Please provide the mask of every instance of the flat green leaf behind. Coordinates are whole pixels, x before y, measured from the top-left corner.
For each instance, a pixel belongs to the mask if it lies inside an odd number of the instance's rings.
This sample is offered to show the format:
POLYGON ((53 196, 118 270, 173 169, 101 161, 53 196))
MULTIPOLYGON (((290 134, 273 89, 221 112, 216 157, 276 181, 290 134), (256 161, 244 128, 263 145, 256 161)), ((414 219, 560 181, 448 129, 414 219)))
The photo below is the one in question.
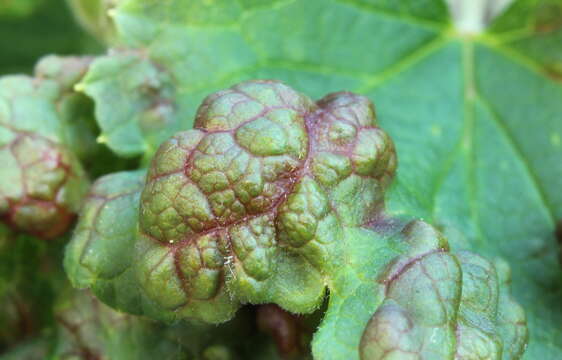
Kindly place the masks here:
POLYGON ((354 88, 359 85, 354 78, 358 75, 386 67, 414 48, 435 38, 437 25, 433 23, 434 19, 446 19, 446 7, 442 4, 408 2, 401 5, 390 5, 385 3, 353 2, 330 3, 327 8, 322 2, 256 2, 233 3, 228 1, 214 2, 211 6, 199 1, 188 4, 181 2, 171 2, 165 6, 157 2, 141 2, 123 1, 117 6, 133 11, 144 11, 158 19, 155 23, 135 19, 122 10, 115 13, 121 40, 129 47, 138 49, 140 60, 146 62, 145 66, 123 63, 123 56, 109 57, 93 68, 84 85, 87 93, 93 97, 97 105, 97 118, 111 148, 122 156, 145 153, 149 155, 164 137, 151 138, 151 131, 144 131, 139 116, 163 98, 171 100, 178 124, 167 128, 174 130, 189 127, 195 109, 205 95, 240 80, 258 77, 292 79, 314 87, 313 95, 318 96, 331 89, 354 88), (353 28, 353 34, 358 36, 373 26, 386 30, 373 38, 373 44, 391 38, 395 32, 404 33, 403 40, 387 47, 384 56, 365 56, 364 48, 358 47, 344 57, 338 44, 352 22, 359 25, 353 28), (409 17, 420 10, 426 18, 421 21, 426 31, 419 35, 412 26, 394 21, 394 17, 404 16, 409 17), (177 91, 171 96, 159 94, 160 84, 154 85, 154 70, 167 78, 161 80, 164 87, 167 83, 177 91), (354 22, 358 13, 363 10, 370 13, 379 9, 390 15, 382 19, 370 17, 359 23, 354 22), (301 44, 298 49, 287 49, 297 42, 302 32, 311 41, 301 44), (277 37, 278 29, 289 25, 294 30, 282 37, 277 37), (308 13, 322 13, 325 20, 307 17, 308 13), (313 60, 319 55, 330 64, 322 65, 313 60), (144 78, 138 81, 116 80, 125 75, 129 78, 144 78), (291 50, 291 59, 282 59, 286 50, 291 50), (147 93, 142 89, 153 86, 154 90, 147 93), (337 33, 340 39, 326 40, 337 33), (282 14, 270 9, 273 4, 282 14), (345 22, 339 22, 340 16, 346 18, 345 22), (338 77, 332 80, 332 73, 338 77))

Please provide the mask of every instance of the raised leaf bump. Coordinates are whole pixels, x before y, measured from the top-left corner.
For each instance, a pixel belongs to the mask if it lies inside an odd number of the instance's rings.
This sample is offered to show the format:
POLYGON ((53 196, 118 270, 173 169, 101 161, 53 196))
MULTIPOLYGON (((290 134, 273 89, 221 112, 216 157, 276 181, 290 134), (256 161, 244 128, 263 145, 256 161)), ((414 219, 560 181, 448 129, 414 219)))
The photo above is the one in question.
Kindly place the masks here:
MULTIPOLYGON (((380 280, 384 287, 384 299, 367 325, 361 341, 361 360, 375 360, 391 358, 406 359, 519 359, 523 354, 528 337, 525 317, 519 305, 514 302, 509 293, 506 282, 507 274, 498 275, 494 264, 481 257, 466 251, 451 253, 437 245, 420 253, 416 252, 401 256, 391 264, 380 280), (512 318, 506 328, 506 318, 512 318)), ((432 229, 424 223, 413 223, 416 233, 440 241, 438 233, 431 234, 432 229)), ((509 271, 505 263, 500 263, 500 272, 509 271)))
MULTIPOLYGON (((397 166, 393 143, 377 124, 373 106, 366 98, 350 93, 334 93, 315 103, 281 83, 274 81, 250 81, 209 96, 198 111, 195 129, 178 133, 163 143, 153 159, 138 201, 138 219, 132 211, 127 216, 135 243, 129 283, 140 288, 145 306, 129 309, 121 303, 119 309, 163 319, 195 318, 210 322, 221 322, 229 319, 243 303, 275 303, 292 312, 309 313, 321 304, 326 286, 330 292, 330 304, 325 318, 313 342, 313 353, 319 358, 358 358, 359 340, 367 323, 377 308, 390 320, 412 309, 399 310, 405 300, 415 310, 432 300, 406 291, 430 272, 429 279, 419 283, 429 289, 433 283, 440 283, 437 295, 446 297, 447 307, 426 314, 418 337, 423 340, 424 329, 444 323, 451 327, 456 324, 463 277, 473 273, 462 267, 458 255, 451 253, 446 238, 426 223, 389 218, 384 212, 384 191, 390 184, 397 166), (328 354, 320 352, 325 343, 338 341, 345 345, 328 354), (281 126, 274 132, 263 131, 264 121, 281 126)), ((494 339, 504 336, 510 344, 525 344, 524 322, 504 322, 500 335, 494 329, 494 339)), ((442 330, 442 337, 447 344, 434 352, 445 358, 455 350, 454 331, 442 330)), ((80 268, 78 252, 67 252, 67 269, 80 268)), ((486 278, 476 278, 471 281, 477 289, 486 286, 486 278)), ((475 316, 486 317, 485 309, 478 309, 475 316)), ((115 299, 105 297, 105 301, 116 307, 115 299)), ((510 358, 517 359, 522 353, 516 350, 510 358)), ((119 286, 114 286, 115 295, 121 293, 119 286)))
MULTIPOLYGON (((395 141, 401 164, 396 182, 388 196, 387 207, 390 213, 415 215, 442 229, 447 235, 460 231, 474 251, 490 257, 503 256, 513 267, 513 290, 529 313, 529 325, 534 336, 527 351, 530 358, 560 358, 562 339, 559 310, 561 273, 556 255, 558 246, 551 236, 556 222, 562 215, 562 194, 559 190, 562 124, 556 114, 561 113, 560 61, 560 1, 514 0, 496 20, 492 11, 509 1, 473 1, 411 0, 397 1, 364 0, 216 1, 193 1, 187 12, 183 1, 128 0, 120 4, 116 12, 115 21, 128 44, 148 49, 149 57, 157 59, 174 75, 174 86, 182 89, 177 102, 184 104, 181 121, 184 128, 190 128, 196 107, 207 94, 236 82, 257 78, 279 79, 317 99, 328 92, 347 89, 366 95, 377 104, 381 124, 395 141), (464 16, 482 22, 477 35, 458 25, 464 16), (447 9, 447 3, 459 5, 452 9, 447 9)), ((337 342, 326 348, 331 350, 340 346, 337 342)))
POLYGON ((393 174, 393 151, 390 139, 375 127, 373 106, 366 99, 349 93, 333 94, 314 105, 312 101, 280 83, 271 81, 255 81, 241 84, 207 97, 198 112, 196 122, 197 129, 181 133, 164 143, 154 158, 142 197, 139 222, 143 243, 154 242, 144 245, 138 261, 151 263, 142 272, 141 280, 150 297, 165 308, 182 314, 183 308, 193 317, 192 301, 200 301, 195 294, 211 290, 208 301, 259 302, 275 297, 281 306, 296 312, 305 312, 317 306, 322 293, 321 286, 302 304, 279 296, 280 291, 274 274, 283 267, 295 278, 300 277, 284 264, 284 255, 300 262, 319 278, 325 274, 333 256, 328 248, 337 240, 329 232, 347 222, 358 225, 369 220, 368 216, 382 199, 382 186, 376 180, 393 174), (335 199, 331 199, 308 168, 318 150, 347 157, 351 162, 348 177, 335 182, 335 199), (201 242, 217 250, 215 263, 208 266, 202 257, 201 242), (358 210, 348 211, 345 202, 336 198, 353 196, 358 210), (376 151, 370 151, 365 141, 374 143, 376 151), (362 190, 372 185, 372 190, 362 190))
POLYGON ((38 64, 35 78, 24 76, 7 76, 0 78, 0 159, 4 168, 0 185, 0 217, 3 222, 18 230, 27 232, 43 238, 50 238, 58 236, 67 230, 80 206, 82 197, 88 185, 87 178, 67 138, 70 126, 67 122, 68 118, 62 105, 69 96, 70 88, 84 73, 90 60, 89 58, 68 58, 46 57, 38 64))

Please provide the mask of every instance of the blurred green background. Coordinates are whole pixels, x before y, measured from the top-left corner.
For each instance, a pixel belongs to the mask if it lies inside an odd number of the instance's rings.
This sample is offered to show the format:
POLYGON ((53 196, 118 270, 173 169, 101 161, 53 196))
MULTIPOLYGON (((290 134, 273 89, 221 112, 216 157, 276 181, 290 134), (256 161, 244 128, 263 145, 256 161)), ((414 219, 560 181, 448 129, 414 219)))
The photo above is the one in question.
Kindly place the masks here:
POLYGON ((12 73, 30 73, 38 58, 47 54, 69 55, 96 54, 102 52, 103 46, 84 31, 74 19, 69 8, 64 0, 0 0, 0 75, 12 73))

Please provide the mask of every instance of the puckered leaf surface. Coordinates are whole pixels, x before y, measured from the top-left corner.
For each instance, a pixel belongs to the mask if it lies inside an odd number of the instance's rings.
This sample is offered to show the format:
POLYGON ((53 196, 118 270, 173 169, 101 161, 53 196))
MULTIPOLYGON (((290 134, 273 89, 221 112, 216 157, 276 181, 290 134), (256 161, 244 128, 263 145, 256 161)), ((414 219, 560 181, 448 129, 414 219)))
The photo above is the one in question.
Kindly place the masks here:
POLYGON ((3 167, 0 182, 0 220, 14 228, 44 238, 52 238, 60 235, 68 229, 79 207, 88 184, 87 178, 74 150, 74 141, 78 141, 78 136, 69 141, 69 135, 76 135, 75 127, 82 116, 72 104, 76 99, 70 88, 84 73, 90 61, 90 58, 60 58, 53 56, 44 58, 37 66, 35 77, 21 75, 5 76, 0 78, 0 161, 3 167))
POLYGON ((317 359, 358 358, 359 341, 370 318, 381 303, 383 311, 391 301, 414 315, 403 315, 422 332, 380 345, 377 333, 386 331, 375 314, 366 332, 362 353, 364 359, 382 359, 386 348, 378 352, 378 347, 402 348, 401 341, 421 343, 405 350, 440 359, 453 359, 456 354, 474 355, 487 351, 492 359, 520 359, 527 340, 525 315, 506 289, 504 275, 498 276, 494 265, 469 253, 451 253, 446 239, 427 223, 389 218, 384 212, 384 193, 396 171, 396 157, 392 140, 378 125, 372 104, 366 97, 347 92, 332 93, 315 102, 278 81, 248 81, 208 96, 196 112, 195 129, 178 133, 160 145, 146 176, 141 172, 112 174, 99 180, 92 188, 72 242, 68 246, 65 265, 72 281, 77 287, 90 287, 102 300, 121 310, 167 320, 193 318, 216 323, 228 320, 243 303, 275 303, 295 313, 310 313, 322 303, 325 286, 331 291, 328 311, 314 339, 313 352, 317 359), (423 332, 425 328, 445 328, 438 341, 423 332), (424 347, 428 336, 433 347, 450 348, 440 353, 424 347), (439 289, 425 299, 424 291, 440 281, 439 289), (421 279, 420 290, 410 291, 417 278, 421 279), (420 318, 418 312, 436 308, 420 318), (492 341, 491 348, 479 341, 492 341))
POLYGON ((556 220, 562 216, 562 193, 558 190, 562 169, 558 164, 562 154, 562 110, 560 76, 560 1, 517 0, 482 34, 471 34, 459 32, 449 19, 445 4, 440 0, 390 2, 369 0, 194 1, 186 5, 184 1, 129 0, 122 2, 116 13, 116 21, 121 35, 128 46, 142 49, 153 64, 169 75, 176 92, 174 99, 178 128, 190 128, 196 106, 209 93, 239 81, 255 78, 277 78, 316 98, 329 92, 345 89, 364 94, 376 102, 381 123, 395 141, 400 164, 396 184, 392 189, 388 205, 392 212, 419 216, 443 229, 452 242, 490 256, 502 256, 512 265, 515 297, 522 302, 529 318, 531 338, 527 358, 556 358, 562 351, 561 312, 559 308, 562 278, 556 257, 556 244, 552 235, 556 220))

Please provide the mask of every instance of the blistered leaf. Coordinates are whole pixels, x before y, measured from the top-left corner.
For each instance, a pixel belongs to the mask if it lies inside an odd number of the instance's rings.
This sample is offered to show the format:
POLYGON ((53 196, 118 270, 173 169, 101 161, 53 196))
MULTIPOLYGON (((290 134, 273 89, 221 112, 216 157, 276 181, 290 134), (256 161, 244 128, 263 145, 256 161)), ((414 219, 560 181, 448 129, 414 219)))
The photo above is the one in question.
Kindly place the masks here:
MULTIPOLYGON (((375 360, 391 358, 404 359, 464 359, 468 358, 489 359, 519 359, 524 352, 527 340, 526 320, 522 308, 513 301, 507 288, 508 274, 499 272, 509 271, 504 263, 496 270, 493 264, 483 258, 468 252, 462 252, 454 254, 443 252, 438 244, 433 244, 433 248, 416 249, 399 258, 391 265, 380 279, 384 287, 385 298, 367 325, 361 341, 361 359, 375 360)), ((427 243, 438 239, 431 229, 420 223, 414 223, 404 230, 411 241, 420 241, 414 237, 424 236, 427 243)))
MULTIPOLYGON (((484 255, 505 257, 513 267, 513 291, 528 310, 532 336, 528 353, 529 358, 557 358, 561 353, 562 333, 558 328, 562 315, 559 311, 561 275, 553 236, 555 220, 562 217, 562 196, 559 190, 562 126, 558 114, 562 113, 559 63, 560 1, 515 0, 494 22, 486 11, 478 13, 482 25, 478 32, 459 31, 457 19, 449 16, 445 2, 437 0, 392 2, 372 0, 222 1, 192 1, 188 5, 181 1, 127 0, 118 7, 115 18, 121 35, 128 46, 143 48, 149 58, 170 73, 174 87, 180 89, 175 98, 181 127, 190 128, 196 105, 209 93, 239 81, 257 78, 280 79, 312 96, 319 97, 328 92, 347 89, 366 95, 377 103, 381 123, 395 141, 401 165, 388 205, 391 212, 417 215, 436 225, 450 235, 462 232, 462 242, 484 255)), ((494 7, 498 2, 465 1, 468 6, 494 7)))
POLYGON ((0 181, 0 217, 3 222, 16 229, 46 238, 53 238, 66 231, 79 207, 88 184, 84 171, 68 142, 68 119, 62 115, 60 106, 64 107, 64 101, 72 83, 82 76, 89 62, 88 58, 64 59, 52 57, 43 60, 38 66, 36 78, 20 75, 0 77, 0 161, 4 167, 0 181))
MULTIPOLYGON (((378 125, 372 103, 365 97, 345 92, 330 94, 316 102, 277 81, 249 81, 208 96, 198 110, 194 129, 177 133, 160 146, 145 177, 142 173, 120 173, 103 178, 95 184, 81 215, 77 231, 67 250, 65 265, 75 286, 92 288, 102 300, 121 310, 167 320, 189 318, 220 322, 230 319, 238 308, 245 303, 275 303, 292 312, 309 314, 322 303, 326 286, 330 292, 329 307, 313 343, 313 352, 317 358, 356 358, 359 354, 359 340, 370 317, 381 303, 385 306, 387 280, 377 281, 382 275, 408 265, 414 258, 438 251, 453 262, 462 255, 451 255, 445 238, 424 222, 405 222, 385 216, 383 203, 385 190, 392 180, 397 165, 392 140, 378 125)), ((526 342, 526 333, 513 330, 519 324, 526 330, 522 310, 516 322, 505 322, 509 336, 500 331, 494 308, 489 320, 495 327, 488 329, 498 341, 498 350, 512 346, 517 349, 507 359, 518 359, 526 342)), ((443 284, 445 291, 454 293, 461 285, 462 276, 471 274, 458 267, 456 277, 443 284)), ((437 260, 429 269, 437 277, 446 278, 452 269, 437 260)), ((486 299, 473 299, 476 316, 486 317, 486 299)), ((488 279, 484 276, 473 279, 471 288, 486 288, 488 279)), ((412 306, 423 306, 423 299, 414 299, 412 306)), ((495 276, 493 265, 486 263, 488 272, 495 276)), ((506 302, 501 310, 510 313, 510 304, 506 302)), ((431 321, 440 321, 438 314, 430 315, 431 321)), ((416 268, 415 276, 423 276, 424 272, 416 268)), ((456 315, 451 321, 457 327, 456 315)))

